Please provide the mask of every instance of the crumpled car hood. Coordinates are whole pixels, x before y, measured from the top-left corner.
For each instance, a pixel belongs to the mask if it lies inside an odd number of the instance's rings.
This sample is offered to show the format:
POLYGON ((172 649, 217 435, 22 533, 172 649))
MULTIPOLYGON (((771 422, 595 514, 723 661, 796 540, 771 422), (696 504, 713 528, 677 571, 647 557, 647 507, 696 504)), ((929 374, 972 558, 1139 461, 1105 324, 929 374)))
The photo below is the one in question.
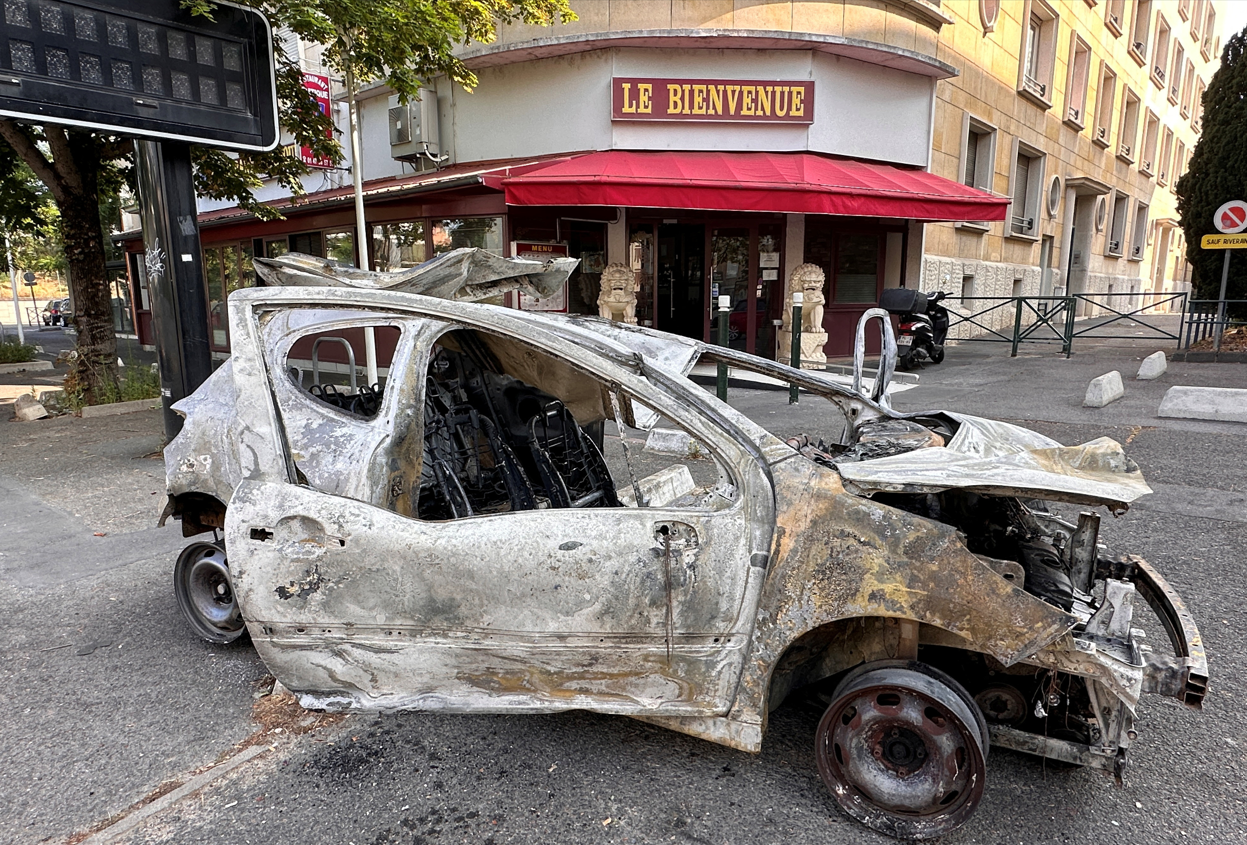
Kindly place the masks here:
POLYGON ((254 258, 255 269, 265 283, 274 286, 328 286, 354 288, 360 290, 391 290, 461 301, 474 301, 491 298, 517 289, 536 297, 548 297, 557 292, 578 264, 579 258, 555 258, 545 262, 516 258, 503 258, 479 248, 460 248, 436 257, 415 267, 391 272, 364 271, 335 261, 299 253, 291 253, 272 259, 254 258))
POLYGON ((1026 428, 1002 422, 948 412, 942 412, 961 425, 946 447, 921 449, 896 455, 837 466, 848 490, 864 496, 880 492, 931 493, 949 489, 961 489, 981 494, 1035 498, 1081 504, 1107 505, 1114 510, 1125 510, 1129 503, 1151 492, 1138 465, 1125 454, 1121 445, 1107 436, 1070 448, 1026 428))

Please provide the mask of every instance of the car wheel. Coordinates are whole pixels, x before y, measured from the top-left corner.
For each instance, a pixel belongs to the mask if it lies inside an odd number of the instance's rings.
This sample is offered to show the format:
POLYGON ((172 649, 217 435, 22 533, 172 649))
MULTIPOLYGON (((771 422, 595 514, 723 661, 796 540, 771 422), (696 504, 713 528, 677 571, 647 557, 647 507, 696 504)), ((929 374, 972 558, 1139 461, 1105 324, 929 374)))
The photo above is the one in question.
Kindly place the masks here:
POLYGON ((952 678, 933 668, 912 663, 868 664, 842 680, 816 731, 816 755, 820 774, 842 811, 876 831, 903 838, 924 839, 939 837, 959 827, 974 813, 984 791, 986 758, 989 742, 986 724, 968 692, 952 678))
POLYGON ((197 635, 211 643, 226 644, 236 640, 247 631, 235 598, 223 544, 196 542, 187 546, 178 557, 174 573, 174 589, 180 608, 197 635))

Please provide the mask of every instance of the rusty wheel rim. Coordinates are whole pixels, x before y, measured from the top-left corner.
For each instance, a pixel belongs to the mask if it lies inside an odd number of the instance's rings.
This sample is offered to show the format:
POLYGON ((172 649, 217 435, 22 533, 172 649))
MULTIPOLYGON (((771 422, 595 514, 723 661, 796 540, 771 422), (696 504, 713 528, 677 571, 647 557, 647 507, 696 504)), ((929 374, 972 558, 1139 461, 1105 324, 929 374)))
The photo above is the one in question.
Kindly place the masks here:
POLYGON ((841 808, 851 817, 882 833, 913 839, 939 837, 960 826, 973 814, 982 796, 985 780, 987 734, 972 708, 972 700, 950 677, 936 677, 926 671, 889 667, 853 674, 842 684, 820 722, 815 739, 819 772, 841 808))

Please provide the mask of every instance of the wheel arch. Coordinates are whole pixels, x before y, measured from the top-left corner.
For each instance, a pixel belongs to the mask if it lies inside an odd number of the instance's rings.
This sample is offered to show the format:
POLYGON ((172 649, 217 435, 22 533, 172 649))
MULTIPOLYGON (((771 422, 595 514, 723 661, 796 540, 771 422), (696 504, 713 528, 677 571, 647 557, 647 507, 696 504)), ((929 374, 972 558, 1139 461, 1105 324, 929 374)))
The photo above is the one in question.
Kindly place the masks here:
POLYGON ((223 530, 225 520, 226 504, 211 494, 195 492, 169 495, 158 524, 162 528, 170 516, 181 521, 183 537, 189 537, 215 530, 223 530))

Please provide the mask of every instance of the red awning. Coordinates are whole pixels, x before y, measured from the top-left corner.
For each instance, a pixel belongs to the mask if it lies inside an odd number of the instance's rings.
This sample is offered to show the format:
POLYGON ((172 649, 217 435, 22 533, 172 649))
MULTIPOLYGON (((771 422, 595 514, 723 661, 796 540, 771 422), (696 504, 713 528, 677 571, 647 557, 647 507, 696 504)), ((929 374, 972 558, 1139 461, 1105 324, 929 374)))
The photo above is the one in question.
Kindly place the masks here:
POLYGON ((579 155, 518 175, 496 179, 505 192, 507 204, 519 206, 611 206, 845 215, 939 221, 985 221, 1005 219, 1010 201, 921 170, 851 159, 832 158, 809 153, 624 151, 614 150, 579 155))

